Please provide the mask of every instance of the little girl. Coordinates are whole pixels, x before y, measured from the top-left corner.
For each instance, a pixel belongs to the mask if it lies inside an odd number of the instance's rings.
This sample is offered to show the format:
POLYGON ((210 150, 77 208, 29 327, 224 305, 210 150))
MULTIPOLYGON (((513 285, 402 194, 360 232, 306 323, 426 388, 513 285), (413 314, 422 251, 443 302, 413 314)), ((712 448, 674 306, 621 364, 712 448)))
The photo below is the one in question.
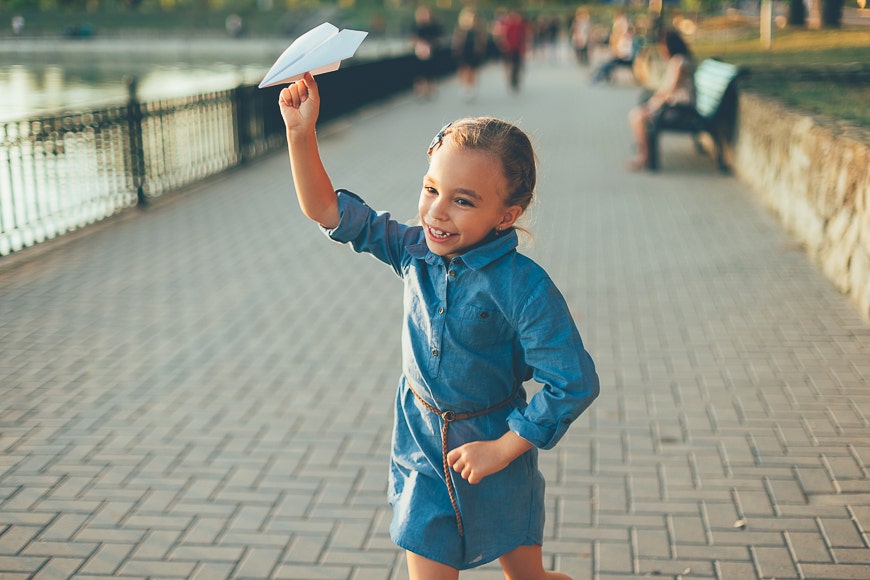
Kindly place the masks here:
POLYGON ((562 295, 541 267, 517 251, 516 222, 532 201, 536 177, 535 156, 527 135, 514 126, 492 118, 461 119, 441 129, 429 146, 430 163, 419 198, 419 226, 408 226, 370 208, 356 195, 344 190, 335 191, 321 160, 314 131, 321 97, 311 74, 282 90, 279 102, 286 129, 294 183, 302 212, 337 242, 350 242, 355 251, 369 253, 390 266, 404 282, 403 366, 396 399, 388 495, 394 512, 390 530, 393 541, 405 550, 411 580, 458 579, 459 571, 499 559, 506 578, 518 580, 567 579, 565 575, 543 569, 544 480, 537 467, 537 449, 551 449, 599 393, 598 377, 562 295), (544 387, 529 400, 522 384, 531 378, 544 387))

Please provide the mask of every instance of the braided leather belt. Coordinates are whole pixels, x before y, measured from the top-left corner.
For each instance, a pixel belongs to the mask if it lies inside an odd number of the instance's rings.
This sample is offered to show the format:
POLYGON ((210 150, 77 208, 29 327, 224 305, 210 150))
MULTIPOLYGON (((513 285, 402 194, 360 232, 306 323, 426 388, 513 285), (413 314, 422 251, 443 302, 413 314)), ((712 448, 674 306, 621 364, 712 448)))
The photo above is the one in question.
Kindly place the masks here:
POLYGON ((511 403, 516 395, 516 390, 508 398, 493 406, 480 411, 472 412, 458 413, 452 410, 440 410, 423 399, 412 386, 411 382, 406 378, 406 384, 417 400, 428 410, 442 419, 441 437, 442 449, 442 465, 448 493, 456 518, 458 532, 460 536, 464 536, 464 529, 461 515, 456 497, 456 492, 447 458, 448 452, 448 431, 450 423, 470 419, 488 414, 504 407, 511 403))

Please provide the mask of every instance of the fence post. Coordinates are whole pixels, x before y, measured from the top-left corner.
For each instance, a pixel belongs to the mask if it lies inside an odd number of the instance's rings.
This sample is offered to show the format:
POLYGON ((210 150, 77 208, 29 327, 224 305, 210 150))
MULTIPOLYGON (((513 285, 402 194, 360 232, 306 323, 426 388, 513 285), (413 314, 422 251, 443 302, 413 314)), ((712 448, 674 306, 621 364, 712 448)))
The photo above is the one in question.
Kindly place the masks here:
POLYGON ((251 153, 252 139, 250 127, 250 116, 251 100, 248 96, 249 89, 242 85, 238 85, 233 92, 233 96, 235 117, 234 121, 236 136, 237 158, 240 164, 246 162, 251 153))
POLYGON ((124 79, 127 86, 128 97, 127 104, 127 114, 131 167, 132 184, 136 189, 137 203, 140 207, 148 204, 144 191, 144 185, 146 176, 142 122, 143 117, 140 103, 137 96, 138 79, 133 76, 128 76, 124 79))

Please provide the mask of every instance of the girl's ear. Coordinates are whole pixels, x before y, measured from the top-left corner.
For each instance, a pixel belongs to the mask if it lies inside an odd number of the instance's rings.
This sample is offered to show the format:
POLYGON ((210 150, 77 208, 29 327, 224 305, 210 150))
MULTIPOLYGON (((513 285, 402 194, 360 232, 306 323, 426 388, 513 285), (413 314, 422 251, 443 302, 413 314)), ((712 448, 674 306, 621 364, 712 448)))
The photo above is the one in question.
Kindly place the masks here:
POLYGON ((504 230, 509 228, 514 225, 514 224, 524 212, 523 208, 517 205, 513 205, 506 208, 501 220, 496 227, 497 230, 504 230))

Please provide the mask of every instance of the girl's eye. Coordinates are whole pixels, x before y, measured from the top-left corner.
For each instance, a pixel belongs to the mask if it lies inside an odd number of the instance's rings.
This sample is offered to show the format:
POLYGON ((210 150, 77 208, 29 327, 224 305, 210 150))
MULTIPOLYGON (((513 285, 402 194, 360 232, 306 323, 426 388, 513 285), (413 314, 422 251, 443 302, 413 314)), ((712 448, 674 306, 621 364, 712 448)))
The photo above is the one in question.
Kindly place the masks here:
POLYGON ((474 204, 470 201, 466 199, 462 198, 457 198, 456 201, 457 204, 464 207, 474 207, 474 204))
POLYGON ((428 186, 424 186, 424 190, 428 193, 432 195, 437 195, 437 191, 434 187, 428 186))

